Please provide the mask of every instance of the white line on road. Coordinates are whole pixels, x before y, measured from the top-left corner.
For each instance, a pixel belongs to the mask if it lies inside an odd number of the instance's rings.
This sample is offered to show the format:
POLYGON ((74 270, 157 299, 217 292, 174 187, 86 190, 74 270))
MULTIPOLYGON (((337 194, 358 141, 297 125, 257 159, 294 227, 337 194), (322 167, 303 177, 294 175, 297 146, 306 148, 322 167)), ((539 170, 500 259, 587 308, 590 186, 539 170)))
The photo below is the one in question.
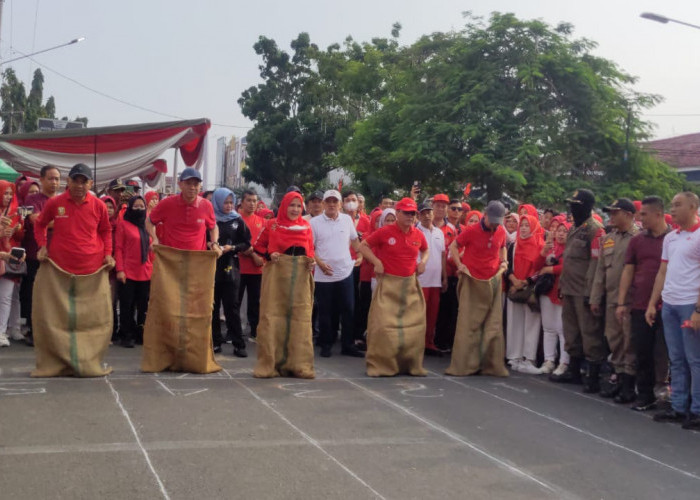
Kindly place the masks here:
POLYGON ((585 430, 563 421, 555 417, 540 412, 518 403, 479 388, 471 386, 460 381, 448 377, 444 377, 445 380, 458 385, 481 393, 516 407, 569 429, 592 438, 607 445, 620 449, 636 456, 694 479, 700 480, 700 476, 661 461, 631 448, 585 430))
POLYGON ((239 379, 234 379, 236 383, 243 387, 246 390, 258 401, 274 413, 289 426, 304 438, 304 440, 316 448, 341 468, 348 474, 370 491, 378 498, 382 500, 386 500, 386 498, 373 488, 349 468, 331 454, 316 440, 293 423, 284 415, 267 401, 246 385, 239 379))
POLYGON ((372 397, 417 420, 433 430, 438 432, 480 454, 500 466, 516 475, 530 480, 548 491, 558 493, 564 493, 525 471, 489 453, 460 435, 438 424, 419 415, 413 411, 389 399, 384 396, 349 379, 340 379, 366 393, 372 397))
POLYGON ((171 500, 160 477, 152 464, 150 457, 143 445, 136 429, 127 411, 121 401, 119 393, 114 387, 109 378, 105 378, 104 380, 109 387, 114 397, 116 402, 127 421, 138 446, 146 461, 148 466, 155 478, 162 495, 165 500, 171 500))

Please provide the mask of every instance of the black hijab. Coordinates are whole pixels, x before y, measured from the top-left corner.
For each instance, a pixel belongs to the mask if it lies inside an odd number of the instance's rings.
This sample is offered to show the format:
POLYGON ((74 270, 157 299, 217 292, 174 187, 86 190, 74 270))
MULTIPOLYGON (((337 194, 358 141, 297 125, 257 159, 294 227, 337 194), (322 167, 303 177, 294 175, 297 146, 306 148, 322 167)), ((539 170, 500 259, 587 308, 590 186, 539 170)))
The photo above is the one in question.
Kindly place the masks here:
POLYGON ((148 260, 148 256, 150 248, 150 238, 145 228, 146 210, 142 210, 134 209, 133 206, 136 200, 142 200, 146 206, 146 200, 141 195, 136 195, 129 200, 127 208, 124 214, 124 220, 129 222, 136 226, 139 229, 141 246, 141 262, 144 263, 148 260))

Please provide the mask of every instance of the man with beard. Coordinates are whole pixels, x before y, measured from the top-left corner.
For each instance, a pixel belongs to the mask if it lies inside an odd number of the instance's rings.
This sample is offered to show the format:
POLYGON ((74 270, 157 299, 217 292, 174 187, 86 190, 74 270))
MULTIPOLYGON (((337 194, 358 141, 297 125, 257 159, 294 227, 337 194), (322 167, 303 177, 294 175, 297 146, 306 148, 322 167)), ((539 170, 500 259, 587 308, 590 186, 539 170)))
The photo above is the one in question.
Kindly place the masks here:
POLYGON ((589 299, 600 252, 600 239, 605 233, 601 224, 592 217, 592 210, 595 203, 595 196, 590 190, 580 189, 567 201, 574 220, 574 226, 568 236, 565 250, 563 255, 564 261, 560 282, 563 308, 562 316, 565 340, 565 348, 570 357, 570 361, 567 371, 560 375, 550 375, 550 381, 561 383, 581 383, 581 365, 584 355, 588 363, 588 367, 584 382, 584 393, 596 393, 600 391, 599 377, 601 364, 607 355, 600 317, 594 315, 590 308, 589 299))

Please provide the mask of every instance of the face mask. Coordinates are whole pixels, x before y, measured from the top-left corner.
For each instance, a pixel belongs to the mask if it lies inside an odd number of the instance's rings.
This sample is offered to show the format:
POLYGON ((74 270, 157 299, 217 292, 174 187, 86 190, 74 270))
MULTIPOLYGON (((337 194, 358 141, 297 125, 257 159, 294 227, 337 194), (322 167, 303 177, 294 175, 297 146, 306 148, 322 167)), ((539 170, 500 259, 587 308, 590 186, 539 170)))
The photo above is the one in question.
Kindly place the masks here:
POLYGON ((350 201, 352 202, 346 202, 344 205, 344 209, 347 211, 353 212, 357 210, 358 208, 358 202, 350 201))

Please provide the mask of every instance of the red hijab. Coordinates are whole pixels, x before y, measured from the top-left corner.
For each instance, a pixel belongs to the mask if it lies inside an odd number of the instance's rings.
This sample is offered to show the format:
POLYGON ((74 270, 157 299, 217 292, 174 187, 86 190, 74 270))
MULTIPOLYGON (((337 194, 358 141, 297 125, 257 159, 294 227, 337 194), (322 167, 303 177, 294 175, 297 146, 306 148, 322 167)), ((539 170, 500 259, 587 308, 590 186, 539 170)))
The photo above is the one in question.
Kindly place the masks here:
POLYGON ((540 260, 542 250, 544 246, 544 231, 539 222, 538 218, 528 214, 520 216, 520 223, 514 251, 513 262, 513 272, 518 279, 524 280, 533 275, 536 270, 534 265, 540 260), (521 238, 520 227, 524 221, 527 221, 530 227, 531 235, 526 238, 521 238))
POLYGON ((370 229, 364 234, 364 239, 377 229, 377 225, 382 214, 383 210, 378 207, 373 210, 370 215, 370 229))
POLYGON ((109 219, 112 226, 116 226, 118 220, 119 214, 119 208, 114 199, 111 196, 105 195, 99 198, 104 203, 111 202, 114 209, 113 211, 114 213, 109 219))
MULTIPOLYGON (((562 255, 565 249, 566 244, 561 244, 556 241, 556 237, 554 237, 554 242, 553 253, 558 257, 562 255)), ((555 233, 559 226, 564 226, 568 232, 571 228, 571 224, 565 218, 562 220, 558 220, 558 225, 555 231, 555 233)))
POLYGON ((41 187, 39 183, 36 179, 32 178, 27 178, 27 181, 21 186, 17 192, 17 201, 20 206, 24 205, 26 199, 29 193, 29 189, 30 189, 32 185, 37 185, 41 190, 41 187))
POLYGON ((312 231, 309 223, 302 217, 301 212, 295 220, 288 217, 288 209, 293 200, 298 199, 303 206, 303 198, 301 194, 297 192, 289 192, 283 197, 278 210, 278 216, 270 225, 270 232, 268 244, 268 253, 272 254, 275 252, 283 253, 288 249, 295 246, 304 248, 308 257, 313 257, 314 251, 312 231))
POLYGON ((147 209, 151 202, 151 201, 155 200, 159 201, 161 199, 160 198, 159 194, 155 191, 148 191, 144 196, 144 200, 145 198, 147 209))
POLYGON ((517 212, 522 218, 522 210, 526 210, 526 215, 529 215, 534 217, 539 218, 539 215, 537 210, 535 206, 530 204, 522 204, 518 207, 517 212))
POLYGON ((482 215, 481 211, 476 210, 472 210, 466 213, 464 224, 466 226, 470 225, 469 224, 470 219, 475 215, 477 215, 480 221, 482 217, 482 215))
POLYGON ((10 217, 16 214, 18 205, 16 194, 16 185, 10 181, 0 180, 0 197, 3 199, 0 199, 0 204, 2 203, 4 198, 4 194, 9 187, 12 191, 13 197, 10 203, 9 207, 2 206, 0 215, 4 215, 10 217))

